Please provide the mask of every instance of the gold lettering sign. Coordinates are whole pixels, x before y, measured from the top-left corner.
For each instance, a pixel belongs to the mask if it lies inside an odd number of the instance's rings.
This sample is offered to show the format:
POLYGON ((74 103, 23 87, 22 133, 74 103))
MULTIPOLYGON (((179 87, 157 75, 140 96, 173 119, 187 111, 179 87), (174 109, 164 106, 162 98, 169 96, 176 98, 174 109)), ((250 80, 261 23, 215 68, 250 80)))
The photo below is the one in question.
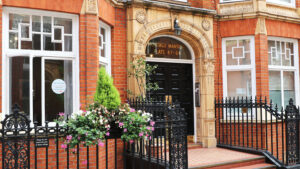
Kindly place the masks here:
POLYGON ((187 47, 181 42, 175 39, 167 37, 159 37, 151 40, 148 45, 146 51, 147 57, 165 58, 178 59, 191 59, 191 56, 189 51, 187 47))

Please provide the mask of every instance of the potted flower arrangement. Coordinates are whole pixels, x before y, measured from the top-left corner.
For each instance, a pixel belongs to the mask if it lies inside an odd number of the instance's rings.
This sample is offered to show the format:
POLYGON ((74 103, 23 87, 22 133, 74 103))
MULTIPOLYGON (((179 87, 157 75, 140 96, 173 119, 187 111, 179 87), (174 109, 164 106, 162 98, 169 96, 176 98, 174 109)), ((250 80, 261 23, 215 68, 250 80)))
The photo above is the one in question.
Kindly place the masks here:
POLYGON ((98 74, 98 79, 96 92, 94 96, 94 103, 88 106, 86 111, 81 110, 77 113, 73 113, 71 117, 69 117, 68 121, 64 122, 64 116, 61 112, 59 119, 57 121, 67 129, 68 133, 61 147, 66 149, 69 144, 69 148, 74 148, 77 144, 82 144, 85 146, 95 145, 104 146, 104 139, 112 135, 116 136, 120 135, 122 140, 132 143, 136 140, 143 138, 144 139, 151 139, 151 132, 154 131, 154 123, 151 119, 152 115, 149 113, 141 111, 137 111, 129 107, 129 104, 121 104, 119 93, 113 84, 113 81, 110 76, 106 73, 104 68, 101 68, 98 74))
POLYGON ((135 109, 131 108, 130 108, 128 104, 123 104, 125 105, 120 106, 116 122, 123 132, 121 138, 123 140, 127 142, 133 143, 135 139, 136 140, 143 139, 147 139, 151 140, 151 132, 154 131, 154 126, 155 122, 151 120, 152 114, 140 110, 136 111, 135 109))

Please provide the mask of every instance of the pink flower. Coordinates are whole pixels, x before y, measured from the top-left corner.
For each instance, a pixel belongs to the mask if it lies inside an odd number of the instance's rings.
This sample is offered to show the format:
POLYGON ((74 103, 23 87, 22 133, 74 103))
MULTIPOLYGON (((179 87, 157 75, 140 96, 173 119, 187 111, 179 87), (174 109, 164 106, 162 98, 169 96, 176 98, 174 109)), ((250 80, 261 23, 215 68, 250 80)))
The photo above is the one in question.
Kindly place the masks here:
POLYGON ((149 140, 151 140, 151 136, 149 136, 149 140))
POLYGON ((83 141, 82 144, 85 144, 85 141, 83 141))
POLYGON ((66 138, 67 140, 71 140, 72 139, 72 135, 68 135, 66 138))
POLYGON ((80 140, 80 136, 79 135, 77 139, 80 140))
POLYGON ((119 128, 120 127, 124 126, 124 123, 120 122, 119 124, 119 128))
POLYGON ((124 132, 125 132, 126 134, 127 130, 125 127, 123 131, 124 132))
POLYGON ((146 138, 147 137, 150 135, 146 134, 146 138))
POLYGON ((150 128, 148 125, 147 130, 151 130, 151 126, 150 128))
POLYGON ((135 112, 135 109, 131 108, 130 107, 130 112, 135 112))
POLYGON ((108 132, 107 131, 106 136, 109 136, 111 134, 108 132))
POLYGON ((86 132, 85 135, 88 136, 88 132, 86 132))
POLYGON ((150 125, 153 127, 155 124, 155 122, 154 121, 150 121, 150 125))
POLYGON ((130 142, 129 140, 130 144, 134 143, 134 140, 130 140, 130 142))
POLYGON ((74 153, 78 150, 75 148, 73 148, 72 151, 74 153))
POLYGON ((103 147, 104 145, 104 143, 100 140, 98 140, 98 146, 103 147))
POLYGON ((59 116, 64 116, 64 112, 59 112, 59 116))
POLYGON ((152 127, 152 131, 156 130, 154 129, 156 128, 152 127))
POLYGON ((140 135, 138 136, 142 137, 144 133, 142 132, 138 134, 140 135))
POLYGON ((81 163, 85 165, 87 164, 87 160, 86 160, 81 163))
POLYGON ((67 145, 65 144, 61 144, 61 148, 64 149, 68 148, 67 147, 67 145))

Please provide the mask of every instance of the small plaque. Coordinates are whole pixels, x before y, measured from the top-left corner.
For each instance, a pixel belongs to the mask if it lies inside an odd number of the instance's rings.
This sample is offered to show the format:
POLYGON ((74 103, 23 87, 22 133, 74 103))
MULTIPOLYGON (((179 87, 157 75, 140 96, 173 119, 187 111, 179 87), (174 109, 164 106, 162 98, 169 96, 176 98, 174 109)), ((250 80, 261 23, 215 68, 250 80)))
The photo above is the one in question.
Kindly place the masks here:
POLYGON ((65 89, 66 91, 66 83, 61 79, 57 79, 53 81, 51 87, 53 92, 57 94, 61 94, 64 93, 65 89))
POLYGON ((36 138, 35 143, 35 147, 39 148, 40 147, 48 147, 49 145, 49 139, 47 138, 36 138))

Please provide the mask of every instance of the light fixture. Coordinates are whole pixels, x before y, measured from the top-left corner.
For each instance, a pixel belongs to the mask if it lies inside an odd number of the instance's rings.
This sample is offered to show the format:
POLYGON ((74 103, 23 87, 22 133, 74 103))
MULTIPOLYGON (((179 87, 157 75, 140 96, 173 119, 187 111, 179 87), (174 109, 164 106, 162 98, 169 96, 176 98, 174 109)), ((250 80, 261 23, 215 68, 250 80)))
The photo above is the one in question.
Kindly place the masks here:
POLYGON ((180 22, 176 19, 178 18, 175 18, 174 22, 174 26, 175 34, 179 36, 181 35, 182 30, 179 25, 178 23, 180 22))

